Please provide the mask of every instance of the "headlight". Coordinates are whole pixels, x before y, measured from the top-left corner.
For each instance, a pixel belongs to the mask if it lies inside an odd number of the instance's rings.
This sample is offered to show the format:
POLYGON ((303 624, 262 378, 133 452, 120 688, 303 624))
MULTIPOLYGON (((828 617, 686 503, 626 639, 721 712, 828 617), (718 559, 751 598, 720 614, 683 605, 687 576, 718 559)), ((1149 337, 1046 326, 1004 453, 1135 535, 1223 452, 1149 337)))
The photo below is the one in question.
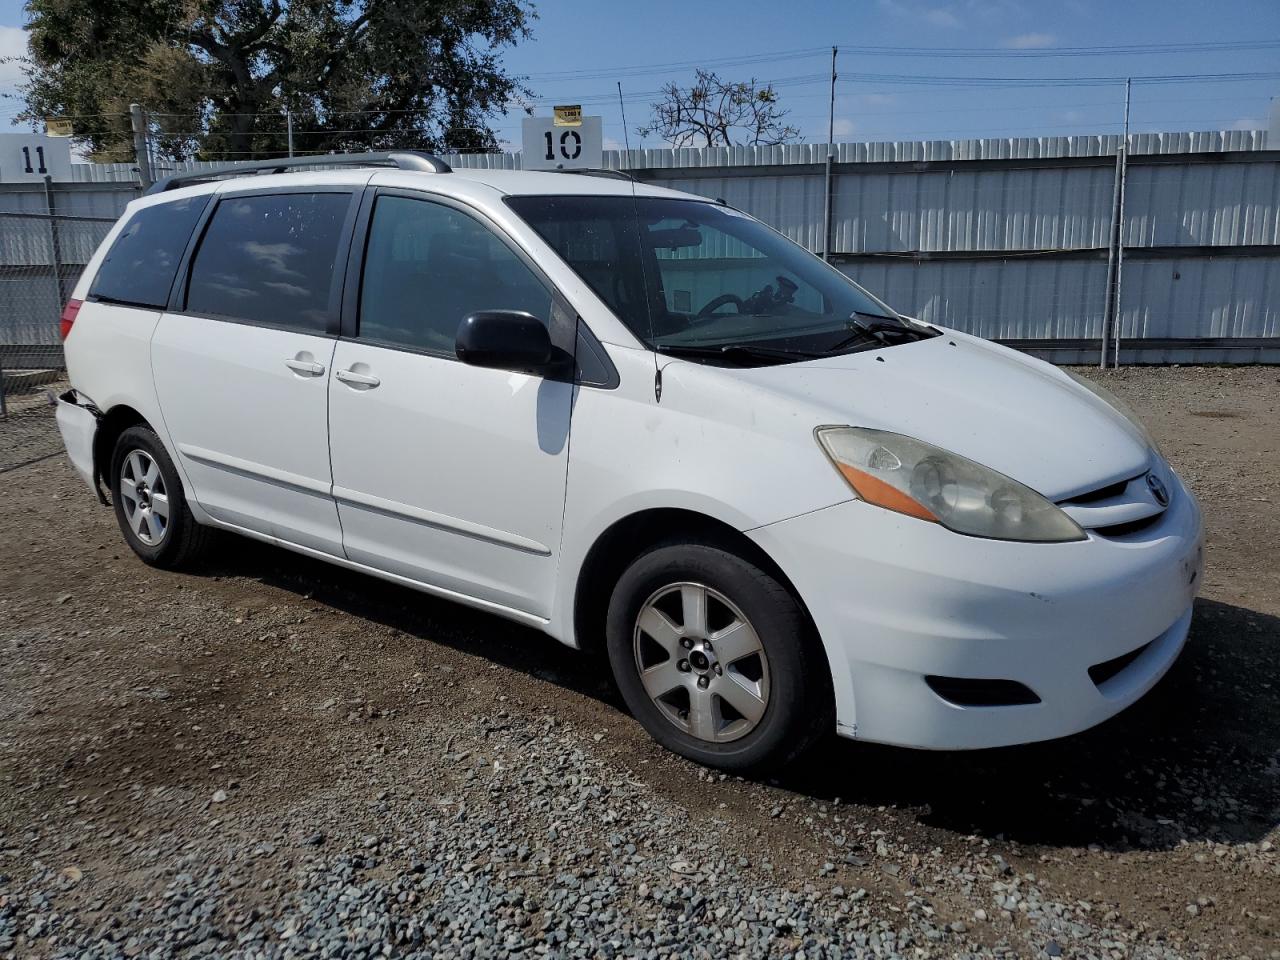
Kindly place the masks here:
POLYGON ((1137 414, 1131 407, 1110 390, 1100 384, 1073 373, 1069 370, 1063 369, 1064 373, 1079 385, 1093 394, 1109 406, 1131 424, 1150 449, 1163 456, 1158 445, 1137 414))
POLYGON ((1030 542, 1060 542, 1086 539, 1080 527, 1055 505, 1021 483, 963 457, 906 436, 872 429, 842 426, 818 428, 816 438, 856 495, 866 502, 941 525, 955 532, 985 538, 1030 542))

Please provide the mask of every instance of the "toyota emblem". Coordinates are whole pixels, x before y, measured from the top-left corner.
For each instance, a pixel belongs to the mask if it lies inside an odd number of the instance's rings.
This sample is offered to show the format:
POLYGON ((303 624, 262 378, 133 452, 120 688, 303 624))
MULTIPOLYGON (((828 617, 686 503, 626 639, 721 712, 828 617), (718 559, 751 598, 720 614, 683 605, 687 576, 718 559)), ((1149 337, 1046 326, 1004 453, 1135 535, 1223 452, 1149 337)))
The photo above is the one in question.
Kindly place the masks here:
POLYGON ((1147 484, 1153 497, 1159 506, 1163 507, 1167 507, 1169 503, 1169 492, 1164 482, 1157 476, 1153 473, 1148 473, 1146 477, 1147 484))

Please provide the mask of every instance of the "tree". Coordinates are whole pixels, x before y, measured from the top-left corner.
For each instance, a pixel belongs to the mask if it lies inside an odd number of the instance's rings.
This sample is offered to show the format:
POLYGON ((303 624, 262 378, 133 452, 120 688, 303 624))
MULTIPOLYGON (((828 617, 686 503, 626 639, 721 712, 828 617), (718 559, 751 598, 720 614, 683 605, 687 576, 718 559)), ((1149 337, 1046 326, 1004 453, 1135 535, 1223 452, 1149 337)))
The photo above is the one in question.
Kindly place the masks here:
POLYGON ((715 73, 697 69, 693 84, 686 89, 670 82, 661 89, 662 100, 652 105, 651 122, 637 131, 642 137, 655 134, 675 146, 725 146, 738 144, 769 145, 784 143, 799 137, 799 129, 783 122, 788 112, 780 108, 776 93, 771 85, 759 86, 755 79, 743 82, 727 82, 715 73))
POLYGON ((159 154, 171 158, 237 159, 280 155, 286 150, 285 108, 293 112, 296 153, 398 148, 492 150, 498 146, 488 120, 529 96, 529 90, 501 67, 500 52, 528 36, 534 12, 523 0, 29 0, 30 78, 22 91, 27 107, 18 119, 35 123, 47 116, 73 116, 79 145, 100 161, 132 159, 128 104, 137 101, 148 111, 159 154))

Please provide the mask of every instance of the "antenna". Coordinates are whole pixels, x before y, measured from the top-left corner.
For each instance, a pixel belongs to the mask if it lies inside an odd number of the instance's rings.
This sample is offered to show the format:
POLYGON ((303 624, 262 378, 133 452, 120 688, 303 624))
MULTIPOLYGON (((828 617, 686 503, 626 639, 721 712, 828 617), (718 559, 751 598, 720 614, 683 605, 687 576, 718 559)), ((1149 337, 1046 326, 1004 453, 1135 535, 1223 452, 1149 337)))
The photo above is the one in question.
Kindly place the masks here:
POLYGON ((628 167, 629 165, 629 154, 630 150, 629 143, 629 133, 625 113, 625 105, 620 81, 617 81, 617 86, 624 136, 624 141, 628 157, 628 167))

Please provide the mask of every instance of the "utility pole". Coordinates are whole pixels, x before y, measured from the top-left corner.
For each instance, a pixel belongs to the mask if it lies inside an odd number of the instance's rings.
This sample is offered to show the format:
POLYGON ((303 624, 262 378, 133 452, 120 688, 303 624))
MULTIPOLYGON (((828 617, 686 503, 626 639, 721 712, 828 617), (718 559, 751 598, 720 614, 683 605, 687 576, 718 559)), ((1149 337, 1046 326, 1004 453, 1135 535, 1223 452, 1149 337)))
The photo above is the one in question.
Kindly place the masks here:
POLYGON ((837 75, 836 71, 837 47, 833 46, 831 53, 829 119, 825 176, 823 235, 823 245, 822 256, 823 260, 829 262, 832 208, 832 169, 834 145, 834 111, 837 75))
POLYGON ((1115 314, 1113 366, 1118 369, 1121 337, 1121 316, 1120 312, 1124 251, 1125 203, 1125 192, 1127 176, 1127 160, 1130 122, 1131 78, 1127 78, 1125 88, 1125 101, 1123 131, 1120 149, 1120 171, 1118 217, 1118 232, 1116 250, 1115 287, 1113 310, 1115 314))
POLYGON ((130 113, 133 136, 135 157, 137 165, 140 183, 144 191, 152 185, 153 181, 147 139, 146 123, 143 111, 140 105, 133 102, 130 106, 130 113))

